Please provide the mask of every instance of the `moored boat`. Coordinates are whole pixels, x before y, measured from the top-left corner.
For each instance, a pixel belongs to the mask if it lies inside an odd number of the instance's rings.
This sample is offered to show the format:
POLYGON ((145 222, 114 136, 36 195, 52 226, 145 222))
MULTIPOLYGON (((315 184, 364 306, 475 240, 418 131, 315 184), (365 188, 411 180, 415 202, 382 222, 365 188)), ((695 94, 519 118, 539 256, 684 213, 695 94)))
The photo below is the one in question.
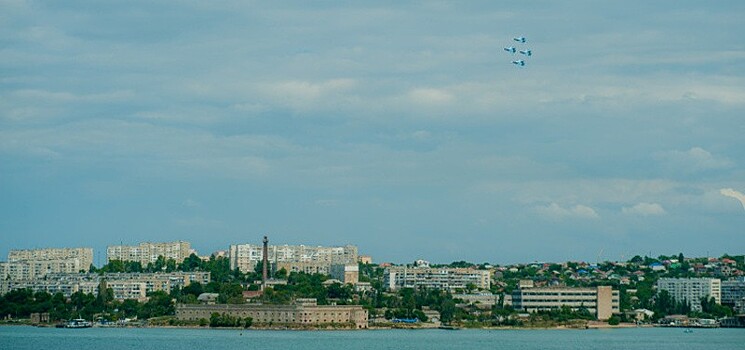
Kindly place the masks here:
POLYGON ((80 318, 78 319, 74 319, 67 322, 64 327, 67 328, 88 328, 92 327, 93 323, 81 318, 80 318))

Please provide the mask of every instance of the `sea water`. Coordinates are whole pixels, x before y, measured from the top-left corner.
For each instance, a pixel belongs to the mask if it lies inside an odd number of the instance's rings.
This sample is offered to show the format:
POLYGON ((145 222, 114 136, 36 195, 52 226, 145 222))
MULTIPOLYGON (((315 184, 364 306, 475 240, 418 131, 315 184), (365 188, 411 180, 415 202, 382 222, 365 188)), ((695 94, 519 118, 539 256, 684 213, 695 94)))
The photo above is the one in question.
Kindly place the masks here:
POLYGON ((296 331, 144 328, 99 328, 77 329, 39 328, 26 326, 0 326, 0 349, 58 349, 153 350, 232 349, 301 349, 305 350, 328 349, 405 349, 413 350, 456 349, 599 349, 607 350, 616 349, 671 349, 678 350, 701 349, 745 349, 745 329, 696 329, 691 333, 686 333, 680 328, 640 328, 573 330, 377 330, 351 331, 296 331))

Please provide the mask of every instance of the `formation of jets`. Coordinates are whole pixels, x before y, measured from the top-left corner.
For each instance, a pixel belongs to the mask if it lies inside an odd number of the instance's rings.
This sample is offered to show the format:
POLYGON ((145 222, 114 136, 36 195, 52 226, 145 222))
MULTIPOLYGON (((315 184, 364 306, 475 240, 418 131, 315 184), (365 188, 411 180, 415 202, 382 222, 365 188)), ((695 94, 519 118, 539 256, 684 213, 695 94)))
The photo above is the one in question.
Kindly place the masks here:
MULTIPOLYGON (((518 53, 523 55, 527 57, 531 57, 533 52, 529 49, 525 49, 519 50, 513 46, 509 46, 504 48, 505 51, 513 54, 518 53)), ((518 66, 525 66, 526 64, 525 60, 520 59, 518 60, 513 60, 512 63, 518 66)), ((521 43, 526 43, 526 38, 521 36, 513 38, 513 41, 521 43)))

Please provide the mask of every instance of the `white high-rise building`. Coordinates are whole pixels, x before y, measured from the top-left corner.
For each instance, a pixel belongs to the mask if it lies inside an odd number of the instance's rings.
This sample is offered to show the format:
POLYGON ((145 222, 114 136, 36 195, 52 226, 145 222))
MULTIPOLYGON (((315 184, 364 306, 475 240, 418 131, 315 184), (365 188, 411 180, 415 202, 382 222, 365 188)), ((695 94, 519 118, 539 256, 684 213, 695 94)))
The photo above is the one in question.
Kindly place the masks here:
POLYGON ((701 299, 705 297, 708 298, 714 297, 716 304, 721 304, 721 283, 720 279, 714 278, 660 278, 657 282, 658 293, 663 290, 667 291, 677 302, 686 301, 691 305, 691 309, 695 311, 701 311, 701 299))
POLYGON ((144 267, 151 263, 155 263, 159 256, 163 256, 166 260, 173 259, 178 263, 182 263, 184 259, 190 255, 191 251, 191 247, 189 242, 181 241, 174 242, 154 243, 146 242, 133 246, 120 245, 107 247, 107 263, 113 260, 128 261, 133 261, 140 262, 144 267))
POLYGON ((93 262, 93 248, 46 248, 44 249, 16 250, 10 250, 8 257, 8 262, 48 260, 64 260, 77 258, 80 262, 80 265, 86 266, 85 270, 87 271, 89 267, 93 262))
POLYGON ((93 252, 92 248, 47 248, 43 249, 21 250, 11 250, 8 255, 8 262, 0 262, 0 278, 18 280, 27 280, 45 276, 45 275, 55 273, 77 273, 82 271, 88 272, 93 261, 93 252))
POLYGON ((427 288, 448 290, 465 289, 472 285, 479 289, 489 289, 491 282, 491 274, 489 270, 480 270, 469 268, 448 268, 444 267, 436 268, 430 267, 426 264, 417 263, 419 265, 414 267, 408 266, 395 266, 387 268, 384 275, 384 284, 388 289, 393 290, 404 288, 427 288))
MULTIPOLYGON (((356 246, 351 245, 331 247, 296 245, 269 245, 268 250, 268 260, 270 264, 284 268, 289 272, 315 272, 328 274, 331 265, 357 264, 358 250, 356 246)), ((238 269, 243 272, 252 272, 263 259, 263 245, 244 244, 230 245, 230 269, 238 269)))

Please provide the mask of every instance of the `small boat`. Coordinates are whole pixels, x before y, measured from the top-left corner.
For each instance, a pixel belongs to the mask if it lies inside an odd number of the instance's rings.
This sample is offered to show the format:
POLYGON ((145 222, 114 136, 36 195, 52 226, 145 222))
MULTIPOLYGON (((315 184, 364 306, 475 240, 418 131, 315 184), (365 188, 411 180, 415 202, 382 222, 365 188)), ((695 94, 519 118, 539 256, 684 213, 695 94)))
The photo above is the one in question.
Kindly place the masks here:
POLYGON ((74 319, 69 321, 65 324, 64 328, 88 328, 92 327, 93 323, 81 318, 80 318, 78 319, 74 319))
POLYGON ((689 328, 688 328, 684 330, 684 333, 693 333, 693 330, 689 328))
POLYGON ((446 330, 458 330, 461 328, 450 325, 441 325, 437 328, 439 329, 446 330))

